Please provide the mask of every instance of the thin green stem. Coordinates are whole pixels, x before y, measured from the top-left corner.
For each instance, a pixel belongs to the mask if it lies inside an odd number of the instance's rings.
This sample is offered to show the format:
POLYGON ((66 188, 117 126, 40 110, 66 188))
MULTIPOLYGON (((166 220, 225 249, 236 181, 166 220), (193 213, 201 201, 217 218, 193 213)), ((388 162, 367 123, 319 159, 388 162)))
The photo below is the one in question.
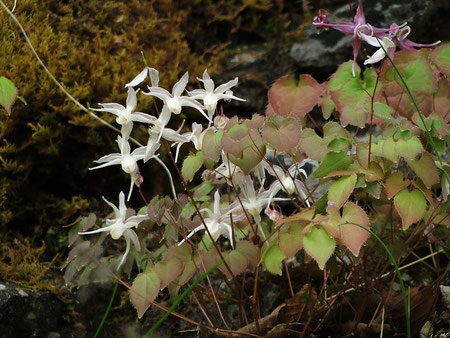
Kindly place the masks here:
POLYGON ((200 283, 202 281, 219 266, 223 262, 219 262, 199 276, 180 296, 176 299, 172 305, 160 319, 145 333, 143 337, 147 337, 151 334, 168 318, 170 314, 185 297, 192 291, 194 287, 200 283))
POLYGON ((104 324, 112 306, 118 287, 119 284, 118 281, 116 281, 114 287, 113 292, 110 299, 108 306, 98 327, 94 335, 94 338, 97 338, 104 324))
POLYGON ((376 239, 382 246, 388 255, 392 264, 394 267, 398 276, 399 281, 403 297, 404 304, 405 308, 405 313, 407 329, 407 338, 411 338, 410 315, 410 303, 409 292, 407 295, 406 291, 401 273, 395 259, 390 251, 383 241, 379 238, 377 234, 370 229, 358 223, 352 222, 347 221, 347 222, 340 224, 342 225, 347 224, 351 224, 359 227, 365 230, 375 237, 376 239))

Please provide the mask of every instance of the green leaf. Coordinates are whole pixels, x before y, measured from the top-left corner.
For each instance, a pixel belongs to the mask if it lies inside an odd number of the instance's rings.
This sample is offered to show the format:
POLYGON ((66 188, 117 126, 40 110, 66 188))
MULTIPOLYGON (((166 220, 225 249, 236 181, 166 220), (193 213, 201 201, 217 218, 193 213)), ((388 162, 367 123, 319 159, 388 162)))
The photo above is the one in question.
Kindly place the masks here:
POLYGON ((397 194, 394 199, 394 204, 397 211, 401 217, 403 226, 403 230, 408 229, 411 224, 420 221, 423 217, 425 213, 427 204, 424 196, 420 190, 415 189, 410 192, 406 188, 397 194))
POLYGON ((375 102, 373 107, 374 111, 374 117, 384 122, 392 124, 396 124, 396 120, 392 117, 392 108, 389 106, 383 103, 379 102, 375 102))
POLYGON ((405 140, 406 139, 400 139, 396 142, 395 143, 395 151, 398 155, 403 157, 407 159, 415 159, 417 155, 423 152, 423 147, 418 137, 414 136, 409 139, 405 140))
MULTIPOLYGON (((368 114, 370 110, 371 99, 370 95, 373 95, 377 75, 373 69, 367 69, 364 73, 364 82, 362 82, 359 75, 360 71, 359 67, 355 68, 356 77, 352 76, 352 60, 340 65, 337 71, 331 77, 329 83, 329 87, 332 99, 336 105, 336 109, 340 112, 340 120, 343 125, 349 124, 363 128, 366 123, 368 114)), ((376 99, 381 92, 380 83, 377 88, 376 99)))
POLYGON ((335 203, 338 208, 339 208, 347 201, 354 189, 357 180, 357 176, 354 172, 351 176, 345 176, 339 179, 332 184, 329 189, 328 196, 328 201, 335 203))
POLYGON ((0 77, 0 105, 4 107, 9 115, 11 115, 11 109, 17 97, 18 93, 17 89, 14 84, 14 83, 5 77, 1 76, 3 77, 0 77))
POLYGON ((130 290, 130 301, 133 305, 137 311, 139 318, 143 318, 142 317, 150 305, 152 301, 156 298, 159 292, 160 286, 160 280, 157 274, 154 271, 151 270, 138 274, 135 279, 130 290))
POLYGON ((383 157, 393 162, 397 162, 398 160, 398 155, 396 151, 396 143, 392 137, 387 137, 382 144, 382 153, 383 157))
MULTIPOLYGON (((417 58, 406 65, 402 70, 402 74, 405 81, 409 89, 412 91, 413 95, 423 94, 432 95, 436 91, 438 78, 436 73, 432 69, 429 64, 425 59, 421 58, 417 58)), ((398 83, 402 84, 398 74, 395 74, 395 78, 398 83)))
POLYGON ((320 161, 329 151, 326 145, 322 143, 323 139, 319 136, 316 133, 313 129, 307 128, 302 131, 300 138, 300 143, 299 141, 300 148, 309 158, 320 161))
POLYGON ((313 227, 310 232, 305 235, 303 241, 303 245, 305 252, 311 256, 318 264, 322 271, 326 263, 331 256, 335 249, 335 241, 330 237, 325 229, 321 228, 317 228, 313 227))
POLYGON ((450 44, 448 43, 440 46, 433 50, 433 51, 430 55, 430 59, 447 78, 447 79, 450 78, 450 44))
POLYGON ((301 234, 302 228, 301 224, 296 222, 291 222, 289 227, 289 231, 280 233, 278 240, 279 246, 280 248, 288 258, 294 257, 297 252, 302 248, 303 238, 301 234))
POLYGON ((287 257, 279 247, 278 245, 274 244, 273 243, 263 254, 262 259, 266 268, 270 273, 275 274, 282 275, 281 264, 281 262, 287 257))
POLYGON ((417 175, 423 182, 429 189, 435 184, 439 183, 440 179, 438 169, 430 153, 426 152, 421 157, 419 160, 407 160, 407 162, 417 175))
POLYGON ((202 147, 202 152, 205 158, 215 163, 219 160, 221 152, 221 148, 220 147, 223 134, 223 130, 222 129, 216 132, 211 129, 205 133, 203 138, 202 147))
POLYGON ((266 150, 265 144, 260 144, 257 149, 254 145, 246 148, 242 152, 242 156, 243 157, 239 158, 231 154, 232 153, 228 154, 230 161, 239 167, 244 173, 246 175, 263 160, 266 150))
POLYGON ((317 169, 313 174, 313 177, 318 178, 325 177, 330 173, 334 171, 342 170, 346 170, 350 165, 353 161, 351 156, 347 155, 343 152, 331 152, 326 154, 321 163, 317 169))
POLYGON ((200 169, 203 163, 203 153, 200 151, 194 155, 190 155, 183 161, 182 168, 182 174, 183 176, 187 181, 191 181, 194 177, 195 173, 200 169))

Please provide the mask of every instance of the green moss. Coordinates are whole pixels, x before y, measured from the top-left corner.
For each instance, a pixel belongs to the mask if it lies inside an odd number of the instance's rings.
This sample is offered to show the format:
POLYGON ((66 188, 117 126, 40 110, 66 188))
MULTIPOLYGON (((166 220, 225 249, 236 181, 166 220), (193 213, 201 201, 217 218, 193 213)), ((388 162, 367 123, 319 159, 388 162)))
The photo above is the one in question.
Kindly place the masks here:
POLYGON ((33 247, 28 239, 23 239, 15 238, 14 240, 2 242, 0 246, 0 278, 5 281, 13 282, 33 290, 45 290, 56 291, 63 286, 50 279, 46 278, 47 273, 54 263, 57 258, 56 256, 51 262, 43 261, 41 257, 45 250, 45 242, 39 247, 33 247))

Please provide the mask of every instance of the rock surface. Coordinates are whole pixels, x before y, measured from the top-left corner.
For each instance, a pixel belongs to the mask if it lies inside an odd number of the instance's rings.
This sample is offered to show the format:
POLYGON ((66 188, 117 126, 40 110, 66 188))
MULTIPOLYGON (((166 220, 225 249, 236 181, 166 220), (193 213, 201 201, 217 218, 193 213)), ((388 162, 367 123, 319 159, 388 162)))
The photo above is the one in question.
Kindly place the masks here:
POLYGON ((6 282, 0 282, 0 336, 5 338, 10 337, 51 337, 53 338, 60 337, 64 326, 64 321, 62 317, 63 303, 54 295, 49 292, 34 292, 26 291, 22 288, 14 284, 6 282))

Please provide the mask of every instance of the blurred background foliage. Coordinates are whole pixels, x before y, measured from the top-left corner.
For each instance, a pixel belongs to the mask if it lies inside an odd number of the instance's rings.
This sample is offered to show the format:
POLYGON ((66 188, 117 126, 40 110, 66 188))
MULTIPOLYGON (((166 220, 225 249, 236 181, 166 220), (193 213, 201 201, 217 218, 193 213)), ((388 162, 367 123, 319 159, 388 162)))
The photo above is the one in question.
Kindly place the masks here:
MULTIPOLYGON (((160 70, 161 87, 170 88, 185 71, 189 71, 192 82, 207 68, 213 76, 227 71, 229 59, 235 51, 254 42, 275 41, 298 34, 303 11, 308 7, 305 1, 292 2, 260 0, 204 1, 197 0, 121 1, 102 1, 52 0, 44 1, 24 0, 18 2, 15 14, 24 27, 37 52, 50 71, 82 105, 96 107, 98 102, 116 102, 124 104, 126 99, 125 84, 143 69, 141 50, 145 54, 150 66, 160 70)), ((89 212, 106 213, 107 209, 100 199, 102 195, 114 201, 121 190, 127 189, 130 179, 117 168, 112 167, 102 171, 88 171, 95 159, 116 151, 116 134, 76 107, 55 85, 37 62, 15 23, 1 10, 0 15, 0 74, 14 82, 27 105, 17 100, 10 118, 3 110, 0 115, 0 232, 12 240, 19 233, 31 239, 25 243, 41 248, 43 239, 46 243, 46 259, 51 260, 60 249, 67 246, 67 234, 62 227, 74 221, 78 216, 89 212)), ((155 162, 144 167, 144 190, 148 196, 168 192, 165 175, 155 162)), ((155 114, 151 97, 140 95, 138 110, 155 114)), ((146 142, 146 131, 142 125, 133 135, 142 142, 146 142)), ((101 117, 110 122, 114 121, 113 115, 100 113, 101 117)), ((136 197, 134 203, 140 207, 143 203, 136 197)), ((5 4, 11 8, 14 2, 10 0, 5 4)), ((240 64, 238 58, 233 65, 240 64)), ((8 258, 3 254, 1 261, 8 258)))

